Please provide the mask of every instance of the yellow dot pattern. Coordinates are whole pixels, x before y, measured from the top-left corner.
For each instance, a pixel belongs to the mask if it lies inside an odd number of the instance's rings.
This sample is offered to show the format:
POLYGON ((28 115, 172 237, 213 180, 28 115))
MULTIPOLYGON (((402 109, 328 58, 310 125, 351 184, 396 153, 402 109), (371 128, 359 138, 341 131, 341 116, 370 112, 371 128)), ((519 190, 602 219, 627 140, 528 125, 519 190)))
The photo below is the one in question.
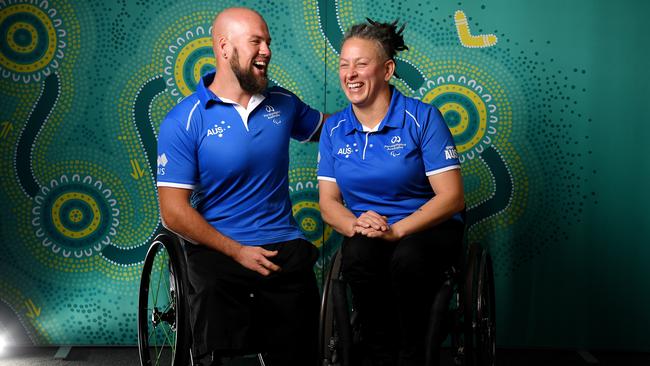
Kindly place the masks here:
POLYGON ((56 31, 50 17, 41 9, 35 6, 28 4, 17 4, 5 8, 0 14, 0 24, 8 17, 15 14, 25 12, 31 13, 39 19, 46 30, 48 40, 39 40, 42 42, 47 42, 48 47, 42 58, 30 64, 17 64, 7 58, 4 54, 0 53, 0 66, 9 70, 21 73, 29 73, 37 71, 48 65, 54 57, 57 48, 57 42, 56 31))
MULTIPOLYGON (((182 95, 186 96, 194 92, 188 86, 183 75, 183 71, 188 57, 198 49, 205 47, 212 48, 212 42, 210 36, 204 37, 193 40, 190 43, 183 47, 179 53, 174 66, 174 78, 177 86, 182 95)), ((198 70, 194 68, 194 72, 195 82, 199 80, 200 74, 200 67, 198 70)), ((213 66, 215 64, 214 57, 207 57, 203 62, 205 63, 212 62, 213 66)))
POLYGON ((448 112, 453 111, 459 114, 461 118, 461 120, 459 124, 455 126, 450 128, 452 135, 456 135, 460 134, 466 130, 469 124, 469 116, 465 108, 461 105, 457 103, 447 103, 439 107, 439 109, 442 115, 444 115, 448 112))
POLYGON ((461 144, 457 146, 458 152, 462 153, 469 150, 479 143, 486 133, 487 123, 487 109, 480 96, 479 96, 472 90, 466 87, 458 85, 445 85, 435 88, 425 95, 422 101, 426 103, 429 103, 437 97, 445 93, 457 93, 463 95, 471 100, 472 104, 476 107, 479 115, 479 122, 478 130, 468 142, 461 144))
POLYGON ((6 42, 11 48, 17 52, 22 53, 28 53, 32 51, 36 48, 37 44, 37 32, 35 28, 30 24, 23 22, 19 22, 11 25, 7 33, 6 42), (31 38, 31 42, 26 46, 22 46, 17 44, 14 40, 15 34, 18 30, 25 30, 30 33, 31 38))
POLYGON ((99 207, 97 203, 91 196, 84 193, 76 192, 71 192, 63 194, 55 200, 52 206, 51 211, 53 223, 58 231, 65 236, 74 239, 80 239, 86 237, 94 232, 99 227, 101 220, 101 215, 99 207), (89 225, 81 230, 71 230, 65 227, 65 226, 61 221, 61 208, 64 203, 72 200, 81 200, 90 206, 93 216, 89 225))

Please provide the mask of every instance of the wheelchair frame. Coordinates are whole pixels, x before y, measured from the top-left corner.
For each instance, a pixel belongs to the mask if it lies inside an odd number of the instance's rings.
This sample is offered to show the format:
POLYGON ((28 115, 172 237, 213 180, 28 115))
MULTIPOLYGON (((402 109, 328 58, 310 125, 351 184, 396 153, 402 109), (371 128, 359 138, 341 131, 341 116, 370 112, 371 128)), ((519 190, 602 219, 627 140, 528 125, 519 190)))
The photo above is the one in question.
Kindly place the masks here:
MULTIPOLYGON (((426 366, 438 365, 440 361, 440 345, 446 336, 450 321, 451 348, 455 365, 472 366, 495 366, 496 347, 495 299, 492 261, 487 249, 475 243, 466 246, 460 265, 460 271, 453 267, 445 273, 446 277, 434 300, 431 311, 427 336, 426 366)), ((319 337, 319 366, 356 366, 353 362, 353 347, 360 337, 354 309, 349 306, 348 301, 349 295, 346 284, 341 275, 341 255, 339 249, 332 258, 330 268, 326 274, 321 305, 319 337)))
MULTIPOLYGON (((193 343, 190 320, 190 307, 187 301, 189 286, 187 271, 187 262, 183 245, 187 245, 183 239, 172 233, 163 232, 154 239, 146 255, 141 276, 138 304, 138 343, 140 358, 142 366, 184 366, 195 365, 195 353, 192 347, 193 343)), ((257 358, 261 366, 264 366, 264 358, 258 353, 257 358)))

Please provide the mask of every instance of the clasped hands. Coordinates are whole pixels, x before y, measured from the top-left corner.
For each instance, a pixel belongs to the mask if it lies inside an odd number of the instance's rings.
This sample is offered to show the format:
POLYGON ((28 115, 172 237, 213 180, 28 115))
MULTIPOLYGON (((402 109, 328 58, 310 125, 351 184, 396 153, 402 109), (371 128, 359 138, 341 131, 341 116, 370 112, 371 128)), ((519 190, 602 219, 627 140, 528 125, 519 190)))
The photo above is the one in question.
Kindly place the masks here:
POLYGON ((386 215, 385 217, 371 210, 369 210, 359 216, 354 224, 354 232, 371 238, 377 238, 389 241, 395 241, 401 238, 391 225, 388 224, 386 215))

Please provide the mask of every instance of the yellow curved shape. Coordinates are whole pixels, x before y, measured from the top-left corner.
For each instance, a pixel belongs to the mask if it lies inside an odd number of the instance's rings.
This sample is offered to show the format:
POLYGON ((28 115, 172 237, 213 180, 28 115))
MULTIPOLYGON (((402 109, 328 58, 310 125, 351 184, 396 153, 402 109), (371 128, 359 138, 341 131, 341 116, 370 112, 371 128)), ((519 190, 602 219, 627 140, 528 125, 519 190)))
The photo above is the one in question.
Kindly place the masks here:
POLYGON ((293 205, 292 210, 293 215, 295 216, 301 209, 308 208, 314 209, 320 212, 319 204, 316 202, 307 201, 303 201, 293 205))
MULTIPOLYGON (((174 78, 179 91, 183 96, 187 96, 193 92, 186 83, 183 77, 183 70, 187 59, 190 54, 196 50, 203 47, 212 47, 212 41, 210 37, 201 37, 190 42, 181 49, 175 62, 174 69, 174 78)), ((193 73, 196 73, 196 69, 193 69, 193 73)))
MULTIPOLYGON (((430 90, 422 99, 423 102, 428 104, 441 94, 448 93, 457 93, 463 95, 471 100, 477 111, 479 116, 479 125, 476 134, 467 142, 463 144, 457 145, 457 152, 462 153, 469 150, 474 146, 478 144, 484 136, 487 128, 487 109, 484 102, 479 95, 472 90, 463 86, 457 85, 442 85, 430 90)), ((445 106, 451 103, 446 103, 438 108, 442 111, 445 106)), ((458 134, 452 132, 453 136, 458 134)))
POLYGON ((81 239, 91 234, 99 227, 101 219, 101 214, 98 206, 94 199, 89 195, 77 192, 72 192, 70 193, 65 193, 56 199, 52 206, 51 211, 52 220, 56 229, 62 234, 67 237, 75 239, 81 239), (88 204, 91 208, 93 215, 93 217, 89 225, 81 230, 70 230, 63 225, 60 218, 60 210, 63 204, 70 200, 80 200, 88 204))
MULTIPOLYGON (((320 212, 320 210, 318 202, 303 201, 293 205, 292 208, 292 212, 294 216, 302 209, 312 209, 316 210, 320 212)), ((324 235, 312 242, 316 247, 320 248, 324 242, 328 240, 332 236, 333 230, 330 226, 323 223, 324 227, 324 235)), ((318 224, 312 219, 307 217, 308 225, 312 225, 316 226, 318 224)), ((304 218, 301 226, 305 220, 304 218)))
POLYGON ((216 67, 216 61, 214 57, 203 57, 196 62, 193 69, 193 76, 194 80, 198 82, 200 79, 202 75, 201 74, 201 69, 206 65, 210 65, 214 67, 216 67))
POLYGON ((0 66, 15 72, 25 73, 29 73, 37 71, 47 66, 54 57, 56 50, 57 40, 56 35, 56 31, 51 20, 48 15, 39 8, 29 4, 20 4, 6 7, 0 14, 0 25, 8 16, 22 12, 26 12, 30 13, 38 18, 46 29, 48 38, 45 42, 48 42, 48 47, 43 57, 31 64, 18 64, 6 58, 4 54, 0 52, 0 66))
POLYGON ((7 32, 6 40, 11 49, 17 52, 22 53, 27 53, 31 52, 36 48, 37 44, 37 32, 35 28, 30 24, 23 22, 18 22, 10 26, 7 32), (31 41, 29 45, 25 46, 21 46, 17 44, 14 40, 14 36, 17 31, 22 29, 29 32, 31 36, 31 41))
POLYGON ((449 128, 453 135, 458 135, 465 131, 469 124, 469 115, 465 109, 461 105, 457 103, 446 103, 439 109, 443 117, 447 112, 451 111, 455 111, 460 115, 461 119, 460 123, 456 126, 449 128))
POLYGON ((461 43, 464 47, 471 48, 484 48, 496 45, 498 40, 495 34, 472 35, 470 31, 468 20, 464 12, 458 9, 454 14, 454 18, 457 32, 461 43))

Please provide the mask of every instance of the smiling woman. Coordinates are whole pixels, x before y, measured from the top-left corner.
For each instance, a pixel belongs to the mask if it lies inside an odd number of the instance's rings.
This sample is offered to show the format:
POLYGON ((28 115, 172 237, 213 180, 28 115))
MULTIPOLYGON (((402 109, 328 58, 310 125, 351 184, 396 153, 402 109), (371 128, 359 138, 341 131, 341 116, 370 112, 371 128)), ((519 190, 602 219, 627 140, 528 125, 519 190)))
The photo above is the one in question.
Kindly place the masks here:
POLYGON ((436 289, 442 284, 443 274, 458 258, 464 228, 460 213, 464 207, 463 188, 458 158, 451 134, 438 110, 434 107, 403 95, 388 83, 395 72, 395 55, 399 51, 407 49, 397 23, 379 23, 368 19, 368 23, 353 25, 345 36, 340 56, 339 73, 341 87, 350 102, 350 106, 326 120, 319 147, 320 157, 318 173, 321 212, 324 220, 345 237, 342 249, 342 272, 350 285, 361 331, 362 349, 367 351, 364 357, 373 365, 397 364, 404 365, 423 365, 425 357, 426 322, 436 289))

